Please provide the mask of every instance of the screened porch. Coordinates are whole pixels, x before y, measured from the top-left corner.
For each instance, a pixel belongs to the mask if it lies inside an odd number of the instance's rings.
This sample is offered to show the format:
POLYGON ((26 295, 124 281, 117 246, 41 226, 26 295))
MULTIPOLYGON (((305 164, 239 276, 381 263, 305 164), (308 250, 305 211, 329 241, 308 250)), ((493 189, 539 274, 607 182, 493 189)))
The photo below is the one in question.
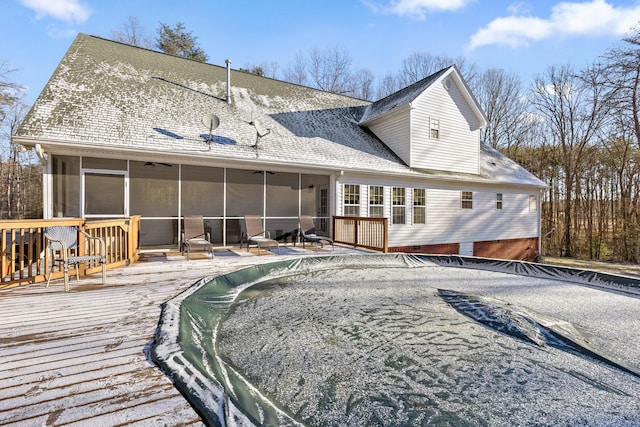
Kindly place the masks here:
POLYGON ((272 237, 283 242, 291 242, 295 239, 299 215, 312 215, 315 219, 318 234, 330 234, 330 175, 275 171, 262 169, 241 169, 89 157, 53 155, 51 163, 50 217, 116 218, 137 215, 141 216, 140 231, 140 245, 142 249, 157 246, 177 248, 180 240, 181 218, 186 215, 203 215, 205 222, 205 231, 209 233, 213 244, 217 246, 240 245, 244 230, 244 215, 260 215, 272 237))

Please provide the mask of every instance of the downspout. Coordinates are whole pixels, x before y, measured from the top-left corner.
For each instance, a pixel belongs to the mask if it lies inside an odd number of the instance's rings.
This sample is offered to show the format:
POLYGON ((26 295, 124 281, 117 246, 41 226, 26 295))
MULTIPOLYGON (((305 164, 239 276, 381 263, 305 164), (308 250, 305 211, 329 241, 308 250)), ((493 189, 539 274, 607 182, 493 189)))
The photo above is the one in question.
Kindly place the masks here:
POLYGON ((226 58, 225 62, 227 69, 226 81, 227 85, 226 92, 226 102, 231 105, 230 85, 230 70, 231 60, 226 58))

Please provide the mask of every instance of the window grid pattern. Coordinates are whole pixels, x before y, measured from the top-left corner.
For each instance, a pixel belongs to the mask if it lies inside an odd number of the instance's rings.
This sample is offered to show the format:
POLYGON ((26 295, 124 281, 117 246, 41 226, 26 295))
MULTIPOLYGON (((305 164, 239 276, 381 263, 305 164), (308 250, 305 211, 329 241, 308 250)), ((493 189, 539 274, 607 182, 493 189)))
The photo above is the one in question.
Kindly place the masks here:
POLYGON ((384 217, 384 186, 369 186, 369 217, 384 217))
POLYGON ((343 198, 344 216, 360 216, 360 185, 352 184, 344 184, 343 191, 343 198))
POLYGON ((405 188, 395 187, 392 190, 392 224, 406 224, 406 201, 405 188))
POLYGON ((440 133, 439 135, 440 127, 440 120, 436 119, 431 119, 430 122, 430 138, 433 139, 439 139, 440 133))
POLYGON ((501 193, 497 193, 496 196, 496 209, 501 210, 503 207, 503 194, 501 193))
POLYGON ((426 224, 426 190, 421 188, 413 189, 413 224, 426 224))
POLYGON ((473 209, 473 192, 469 191, 462 191, 461 194, 461 208, 464 209, 473 209))

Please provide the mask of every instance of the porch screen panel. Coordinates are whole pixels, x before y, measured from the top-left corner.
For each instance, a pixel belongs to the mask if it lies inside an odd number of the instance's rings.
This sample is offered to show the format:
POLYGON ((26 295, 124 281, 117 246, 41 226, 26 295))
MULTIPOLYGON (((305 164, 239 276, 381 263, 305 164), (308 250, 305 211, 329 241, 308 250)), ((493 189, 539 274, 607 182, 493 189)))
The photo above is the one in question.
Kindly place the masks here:
POLYGON ((52 160, 53 184, 53 208, 52 213, 54 217, 80 217, 80 161, 79 157, 53 155, 52 160))
POLYGON ((161 164, 147 164, 144 162, 132 162, 130 164, 130 210, 132 215, 141 215, 144 217, 177 217, 178 213, 178 169, 177 165, 166 166, 161 164))
POLYGON ((296 218, 297 223, 298 211, 299 185, 299 175, 293 173, 271 172, 266 175, 267 179, 266 196, 266 217, 289 217, 296 218))
POLYGON ((182 166, 181 210, 183 215, 202 215, 206 217, 222 217, 224 212, 223 182, 224 176, 224 170, 221 168, 215 168, 195 166, 182 166))
POLYGON ((330 181, 328 176, 319 175, 301 174, 301 204, 300 209, 302 215, 321 216, 328 215, 329 211, 328 200, 322 200, 320 194, 320 190, 324 189, 328 190, 330 181))
POLYGON ((85 186, 88 190, 85 193, 85 198, 84 202, 85 206, 85 214, 124 215, 124 176, 120 174, 103 174, 85 173, 85 186))
POLYGON ((130 215, 141 215, 140 246, 177 244, 178 226, 178 165, 149 164, 131 161, 130 166, 130 215))
POLYGON ((264 187, 263 176, 264 171, 243 170, 235 169, 227 169, 227 217, 244 217, 244 215, 263 215, 263 191, 264 187))
POLYGON ((122 159, 110 159, 87 157, 82 157, 82 167, 86 169, 97 169, 114 170, 127 171, 127 161, 122 159))

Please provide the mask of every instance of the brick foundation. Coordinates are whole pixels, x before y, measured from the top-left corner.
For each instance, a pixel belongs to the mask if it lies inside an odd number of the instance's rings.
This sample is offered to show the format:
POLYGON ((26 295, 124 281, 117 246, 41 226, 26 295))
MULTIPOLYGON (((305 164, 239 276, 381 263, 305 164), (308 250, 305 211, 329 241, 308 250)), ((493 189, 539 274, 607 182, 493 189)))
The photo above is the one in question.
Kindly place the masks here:
POLYGON ((527 261, 535 261, 538 251, 538 238, 524 238, 522 239, 496 240, 490 241, 474 242, 474 255, 479 257, 507 259, 527 261))
MULTIPOLYGON (((537 255, 538 243, 538 238, 525 238, 519 239, 497 240, 474 242, 473 249, 474 256, 489 258, 505 259, 529 261, 535 261, 537 255)), ((401 246, 389 248, 389 252, 418 253, 447 255, 448 254, 459 254, 459 243, 450 243, 448 244, 424 245, 401 246)))

